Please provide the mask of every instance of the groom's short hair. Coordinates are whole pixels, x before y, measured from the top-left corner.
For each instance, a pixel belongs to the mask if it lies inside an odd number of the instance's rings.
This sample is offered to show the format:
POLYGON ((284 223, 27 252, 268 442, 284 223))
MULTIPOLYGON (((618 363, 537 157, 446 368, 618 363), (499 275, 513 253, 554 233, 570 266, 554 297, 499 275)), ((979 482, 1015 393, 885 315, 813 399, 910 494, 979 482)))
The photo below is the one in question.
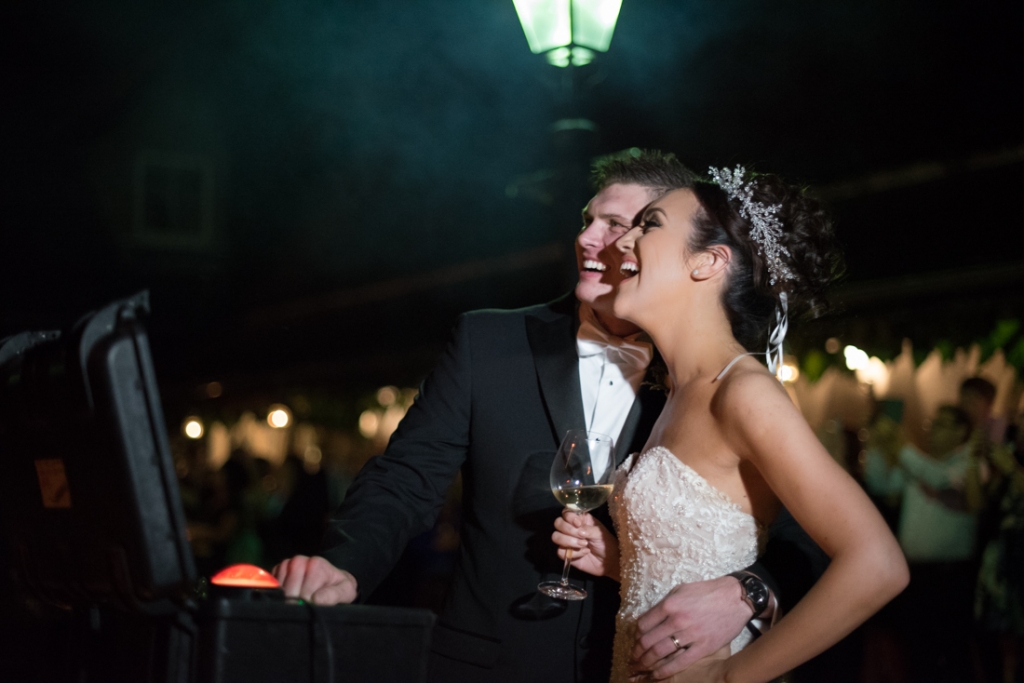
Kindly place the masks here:
POLYGON ((668 153, 655 150, 642 150, 633 148, 625 152, 602 157, 593 164, 591 171, 591 181, 594 191, 598 192, 613 184, 634 184, 649 188, 656 194, 660 195, 672 190, 693 186, 698 177, 680 162, 673 153, 668 153))

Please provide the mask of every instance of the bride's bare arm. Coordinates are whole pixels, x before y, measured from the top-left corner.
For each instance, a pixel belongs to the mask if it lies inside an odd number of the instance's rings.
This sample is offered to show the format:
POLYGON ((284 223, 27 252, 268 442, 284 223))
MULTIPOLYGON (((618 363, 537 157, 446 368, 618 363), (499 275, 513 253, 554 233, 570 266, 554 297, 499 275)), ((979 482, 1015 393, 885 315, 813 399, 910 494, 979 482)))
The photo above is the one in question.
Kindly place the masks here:
POLYGON ((792 516, 833 560, 826 572, 802 600, 766 634, 729 659, 705 666, 702 680, 727 680, 731 683, 771 680, 832 646, 903 590, 910 577, 900 548, 879 513, 857 483, 829 456, 778 382, 765 373, 738 373, 721 386, 712 408, 731 448, 755 467, 792 516))

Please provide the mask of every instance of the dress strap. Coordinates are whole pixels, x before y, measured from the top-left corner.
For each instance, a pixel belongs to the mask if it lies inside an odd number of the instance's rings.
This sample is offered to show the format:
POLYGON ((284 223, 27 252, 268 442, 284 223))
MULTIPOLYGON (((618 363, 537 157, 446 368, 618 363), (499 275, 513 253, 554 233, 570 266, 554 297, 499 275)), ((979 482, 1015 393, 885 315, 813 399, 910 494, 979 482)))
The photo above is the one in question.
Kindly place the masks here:
POLYGON ((716 377, 714 381, 717 381, 724 377, 728 371, 732 368, 737 361, 746 356, 751 356, 766 355, 762 352, 748 352, 735 356, 716 377))

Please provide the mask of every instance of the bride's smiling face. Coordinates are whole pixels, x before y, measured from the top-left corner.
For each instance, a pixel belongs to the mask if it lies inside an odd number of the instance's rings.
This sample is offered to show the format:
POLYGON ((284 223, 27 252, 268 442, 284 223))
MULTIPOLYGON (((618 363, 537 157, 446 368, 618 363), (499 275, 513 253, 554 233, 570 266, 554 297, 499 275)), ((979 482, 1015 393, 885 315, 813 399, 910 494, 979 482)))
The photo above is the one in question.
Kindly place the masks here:
POLYGON ((671 192, 649 205, 644 212, 641 224, 622 237, 619 246, 624 253, 622 270, 626 277, 620 285, 613 304, 614 316, 644 326, 643 320, 656 320, 667 315, 677 316, 693 285, 692 271, 698 259, 691 258, 688 248, 688 241, 693 228, 693 220, 701 207, 694 193, 685 188, 671 192))

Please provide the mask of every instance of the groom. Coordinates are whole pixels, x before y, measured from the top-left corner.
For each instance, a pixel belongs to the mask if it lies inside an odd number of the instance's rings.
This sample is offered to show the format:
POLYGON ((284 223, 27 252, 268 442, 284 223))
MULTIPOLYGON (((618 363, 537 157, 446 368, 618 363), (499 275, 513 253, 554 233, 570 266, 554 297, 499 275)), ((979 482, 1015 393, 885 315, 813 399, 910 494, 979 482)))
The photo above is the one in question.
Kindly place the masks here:
MULTIPOLYGON (((537 582, 560 575, 561 565, 550 537, 560 509, 549 489, 548 474, 556 449, 568 429, 590 429, 616 437, 616 463, 643 446, 664 402, 664 395, 643 382, 653 352, 634 326, 612 316, 612 298, 623 276, 616 240, 633 226, 646 205, 669 190, 692 185, 693 175, 670 154, 646 151, 636 158, 606 160, 594 167, 596 194, 583 211, 584 226, 576 241, 579 281, 574 293, 548 304, 512 311, 476 311, 460 316, 452 341, 381 456, 371 459, 352 485, 326 533, 321 557, 294 557, 274 568, 287 594, 325 605, 351 602, 369 596, 399 558, 409 539, 432 526, 450 484, 461 469, 463 480, 462 548, 433 637, 430 681, 608 681, 619 585, 608 579, 574 574, 573 581, 584 585, 590 597, 580 602, 557 602, 536 592, 537 582)), ((644 669, 668 665, 660 673, 675 672, 732 640, 763 605, 749 583, 730 576, 681 586, 640 620, 642 636, 635 651, 644 669)))

